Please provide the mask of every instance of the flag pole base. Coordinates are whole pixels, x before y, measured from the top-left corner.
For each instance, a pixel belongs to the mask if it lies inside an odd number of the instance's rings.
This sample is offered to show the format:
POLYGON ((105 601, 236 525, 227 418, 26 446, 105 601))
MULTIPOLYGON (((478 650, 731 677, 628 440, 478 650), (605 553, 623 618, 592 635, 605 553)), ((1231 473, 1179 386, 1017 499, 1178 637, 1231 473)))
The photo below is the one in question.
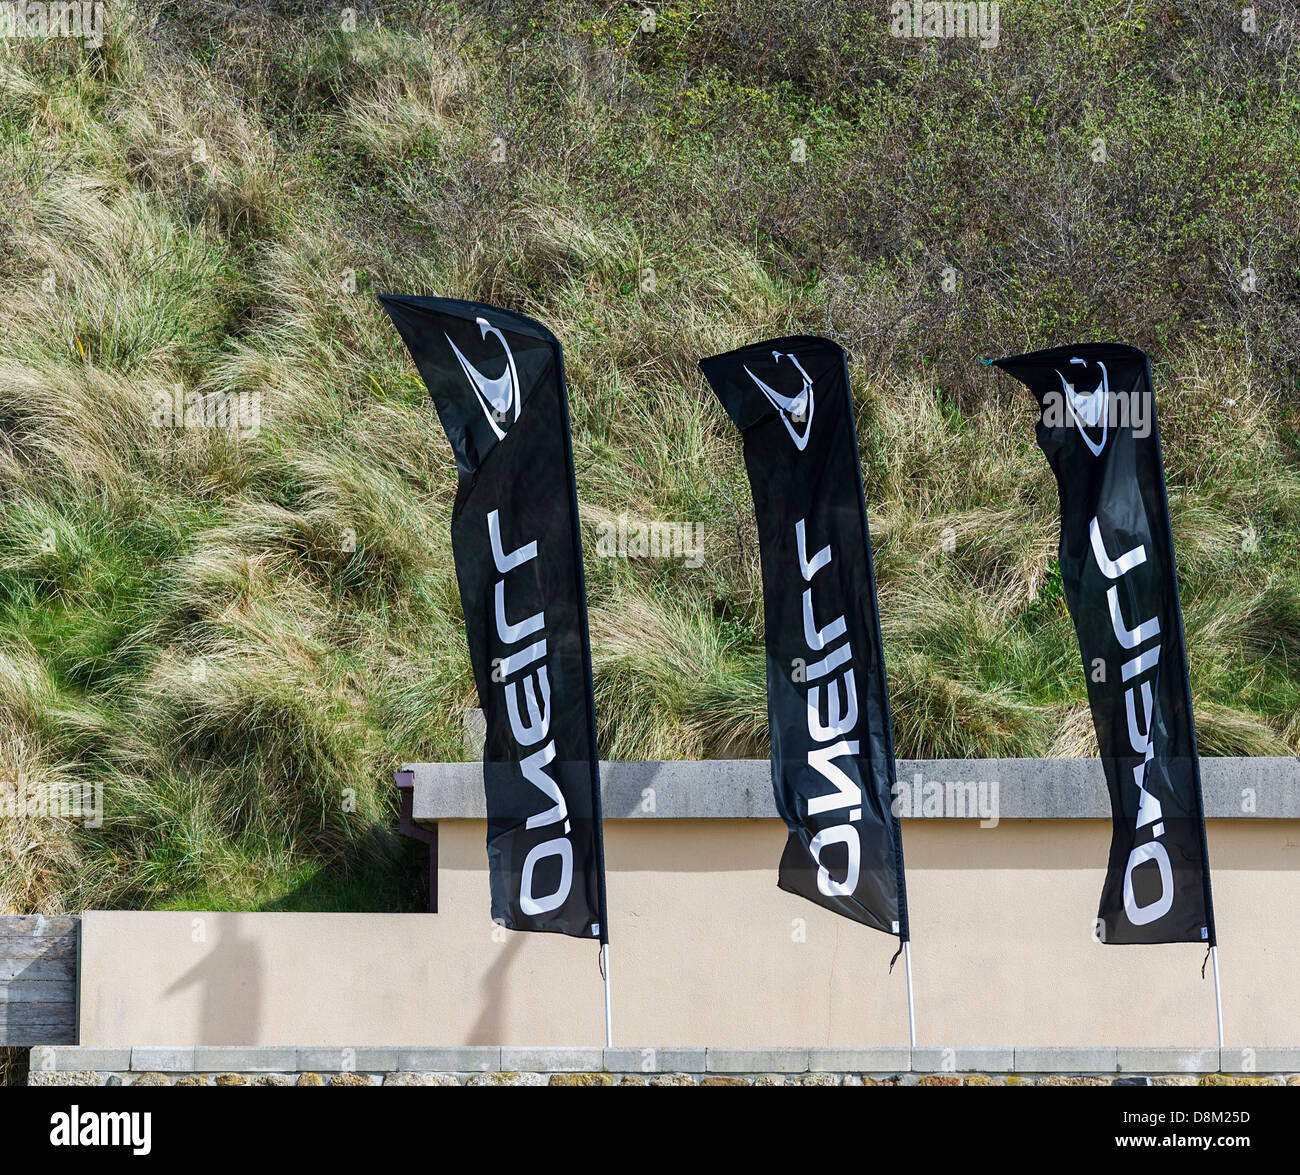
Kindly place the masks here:
POLYGON ((612 1048, 612 1013, 609 962, 609 943, 601 943, 602 968, 604 981, 605 1044, 605 1048, 612 1048))
POLYGON ((1223 1010, 1222 1005, 1218 953, 1217 944, 1211 947, 1211 955, 1215 988, 1218 1046, 1221 1051, 1224 1047, 1223 1010))
POLYGON ((912 972, 909 940, 903 943, 907 992, 909 1027, 909 1046, 914 1049, 916 1045, 915 1016, 914 1008, 912 972))

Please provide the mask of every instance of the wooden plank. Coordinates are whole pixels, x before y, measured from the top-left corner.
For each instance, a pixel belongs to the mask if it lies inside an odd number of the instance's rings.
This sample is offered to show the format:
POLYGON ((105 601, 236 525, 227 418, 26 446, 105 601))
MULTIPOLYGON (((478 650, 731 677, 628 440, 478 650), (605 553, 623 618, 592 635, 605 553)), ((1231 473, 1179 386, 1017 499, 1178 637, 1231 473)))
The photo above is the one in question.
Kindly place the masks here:
POLYGON ((0 1047, 31 1047, 43 1045, 77 1044, 75 1025, 61 1024, 44 1025, 10 1029, 0 1026, 0 1047))
POLYGON ((0 959, 27 959, 51 957, 76 958, 78 937, 74 935, 69 937, 45 938, 32 937, 22 938, 0 938, 0 959))
POLYGON ((10 1007, 24 1004, 45 1003, 68 1003, 75 1002, 75 989, 73 984, 63 981, 20 980, 0 984, 0 1003, 10 1007))
POLYGON ((79 929, 75 927, 71 929, 61 929, 42 934, 22 933, 10 933, 4 928, 0 926, 0 941, 7 942, 40 941, 75 941, 79 935, 79 929))
POLYGON ((6 915, 0 917, 0 938, 17 937, 52 937, 73 934, 79 929, 80 917, 73 915, 48 916, 40 915, 26 915, 20 916, 6 915))
POLYGON ((72 1025, 75 1019, 75 1005, 73 1001, 67 1000, 63 1002, 34 1004, 22 1003, 10 1004, 0 1003, 0 1026, 18 1026, 60 1024, 66 1023, 72 1025))
POLYGON ((77 979, 76 959, 68 956, 43 956, 34 958, 0 958, 0 983, 22 980, 59 980, 71 983, 77 979))
POLYGON ((6 958, 0 955, 0 984, 17 980, 59 980, 73 983, 76 979, 76 960, 72 957, 49 956, 34 958, 6 958))

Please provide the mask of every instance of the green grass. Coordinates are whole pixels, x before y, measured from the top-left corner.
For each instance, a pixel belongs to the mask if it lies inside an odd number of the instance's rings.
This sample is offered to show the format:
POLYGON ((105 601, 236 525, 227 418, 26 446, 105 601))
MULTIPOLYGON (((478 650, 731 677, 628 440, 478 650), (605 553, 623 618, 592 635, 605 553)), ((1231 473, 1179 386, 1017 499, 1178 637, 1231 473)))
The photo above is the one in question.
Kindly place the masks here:
MULTIPOLYGON (((202 887, 178 891, 155 903, 153 908, 163 910, 242 911, 251 909, 281 912, 357 912, 423 910, 427 899, 427 871, 424 860, 414 859, 403 866, 380 871, 366 868, 351 872, 308 861, 277 869, 261 879, 231 882, 218 889, 202 887)), ((411 857, 423 856, 424 848, 415 846, 411 857)))
POLYGON ((807 10, 760 0, 662 5, 650 34, 634 8, 552 5, 363 4, 354 33, 316 6, 261 5, 234 27, 207 4, 168 4, 149 22, 123 3, 101 51, 59 41, 4 45, 0 76, 0 330, 0 772, 104 786, 102 828, 36 819, 0 825, 0 905, 6 908, 408 909, 421 904, 418 850, 397 838, 391 772, 402 760, 462 757, 461 712, 475 700, 448 537, 455 468, 425 392, 373 295, 390 289, 498 302, 545 320, 565 342, 587 555, 601 748, 613 758, 766 754, 761 586, 754 520, 736 434, 697 373, 695 358, 775 333, 826 332, 849 349, 899 754, 910 756, 1088 755, 1094 748, 1082 673, 1055 563, 1056 497, 1024 391, 976 360, 1079 339, 1112 338, 1147 348, 1154 362, 1202 750, 1210 754, 1298 754, 1300 740, 1300 99, 1288 51, 1296 21, 1278 4, 1258 4, 1260 35, 1242 35, 1233 12, 1201 0, 1003 4, 1000 49, 894 40, 880 14, 839 0, 807 10), (596 558, 595 526, 618 516, 704 524, 704 563, 596 558), (249 433, 156 425, 179 387, 190 402, 258 398, 261 428, 249 433))

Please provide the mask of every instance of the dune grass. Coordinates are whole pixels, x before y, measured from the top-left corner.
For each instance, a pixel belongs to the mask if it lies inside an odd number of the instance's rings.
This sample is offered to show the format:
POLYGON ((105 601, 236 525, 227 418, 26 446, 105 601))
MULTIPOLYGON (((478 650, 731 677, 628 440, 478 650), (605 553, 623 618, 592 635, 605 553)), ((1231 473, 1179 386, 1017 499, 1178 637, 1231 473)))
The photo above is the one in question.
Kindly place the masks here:
POLYGON ((109 907, 406 908, 419 902, 418 867, 396 835, 391 772, 402 760, 462 758, 462 710, 476 704, 447 533, 455 470, 427 396, 373 295, 386 289, 489 300, 543 319, 565 343, 585 532, 601 743, 608 758, 766 755, 761 586, 752 510, 736 434, 695 370, 696 357, 775 333, 826 332, 849 349, 899 751, 903 756, 1086 755, 1095 751, 1079 660, 1055 567, 1056 489, 1033 439, 1030 398, 977 359, 1079 339, 1114 338, 1147 348, 1155 367, 1202 749, 1209 755, 1300 752, 1300 149, 1296 18, 1265 2, 1252 38, 1211 3, 1004 3, 1000 48, 895 41, 880 13, 833 2, 804 11, 772 0, 700 0, 663 6, 649 32, 635 6, 361 4, 354 30, 323 5, 247 5, 237 23, 209 4, 109 5, 110 33, 98 51, 57 40, 0 44, 0 484, 0 769, 11 778, 103 785, 103 826, 44 818, 0 821, 0 907, 16 911, 109 907), (617 516, 704 524, 703 563, 595 557, 594 527, 617 516), (196 422, 230 405, 251 409, 250 427, 204 428, 196 422))

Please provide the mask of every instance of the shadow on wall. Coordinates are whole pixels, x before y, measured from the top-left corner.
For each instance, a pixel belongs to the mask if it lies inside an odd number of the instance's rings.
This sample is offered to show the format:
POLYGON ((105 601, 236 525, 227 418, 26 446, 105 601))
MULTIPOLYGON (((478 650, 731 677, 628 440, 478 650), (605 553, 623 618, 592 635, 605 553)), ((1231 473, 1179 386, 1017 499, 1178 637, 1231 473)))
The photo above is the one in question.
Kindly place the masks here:
POLYGON ((194 987, 200 989, 199 1018, 194 1043, 200 1045, 239 1045, 258 1041, 263 1011, 263 959, 261 949, 255 940, 241 936, 241 919, 219 919, 215 921, 219 929, 218 937, 200 961, 177 978, 163 993, 169 997, 194 987))
POLYGON ((494 1045, 507 1038, 506 1010, 511 989, 509 975, 524 941, 524 935, 511 934, 502 950, 484 975, 479 987, 482 1001, 482 1009, 465 1038, 468 1045, 494 1045))

